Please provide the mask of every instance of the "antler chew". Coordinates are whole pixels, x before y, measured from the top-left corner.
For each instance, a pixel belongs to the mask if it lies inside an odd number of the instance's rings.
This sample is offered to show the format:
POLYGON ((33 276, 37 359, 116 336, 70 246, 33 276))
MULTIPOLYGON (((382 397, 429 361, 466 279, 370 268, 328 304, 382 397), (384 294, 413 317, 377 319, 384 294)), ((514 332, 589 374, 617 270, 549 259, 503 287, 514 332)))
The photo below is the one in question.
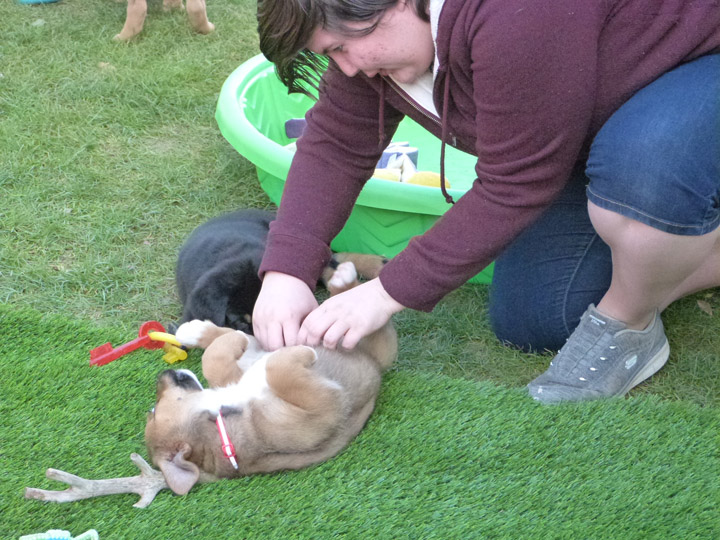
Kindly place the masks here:
POLYGON ((59 503, 76 501, 99 496, 128 493, 135 493, 140 496, 140 500, 132 506, 139 508, 147 507, 154 499, 157 493, 168 486, 161 472, 154 469, 138 454, 132 452, 131 459, 140 470, 140 475, 120 478, 91 480, 82 478, 75 475, 51 468, 46 471, 46 477, 72 486, 62 491, 45 490, 33 488, 25 488, 25 498, 59 503))

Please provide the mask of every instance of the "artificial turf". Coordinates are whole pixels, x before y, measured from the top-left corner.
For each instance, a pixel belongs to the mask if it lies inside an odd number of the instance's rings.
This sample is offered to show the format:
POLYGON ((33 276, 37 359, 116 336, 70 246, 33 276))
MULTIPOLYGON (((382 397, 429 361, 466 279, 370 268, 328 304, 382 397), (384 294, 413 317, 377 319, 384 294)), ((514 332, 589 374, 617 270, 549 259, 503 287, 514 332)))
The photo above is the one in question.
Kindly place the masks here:
MULTIPOLYGON (((62 505, 23 499, 25 486, 62 490, 64 486, 44 478, 48 466, 91 478, 134 475, 137 471, 128 459, 131 452, 145 453, 142 436, 146 411, 153 405, 155 375, 166 367, 159 351, 139 351, 100 368, 88 366, 88 350, 109 340, 115 345, 133 338, 116 329, 99 330, 93 323, 0 304, 0 366, 3 374, 0 455, 2 465, 0 538, 13 538, 50 529, 65 529, 77 534, 94 527, 102 539, 203 538, 715 538, 720 535, 720 481, 719 409, 643 395, 600 402, 546 407, 531 401, 522 390, 432 374, 390 370, 385 378, 376 411, 359 437, 340 456, 313 468, 196 486, 187 496, 177 497, 164 490, 147 509, 132 508, 136 495, 117 495, 62 505)), ((199 356, 194 352, 182 367, 199 370, 199 356)))

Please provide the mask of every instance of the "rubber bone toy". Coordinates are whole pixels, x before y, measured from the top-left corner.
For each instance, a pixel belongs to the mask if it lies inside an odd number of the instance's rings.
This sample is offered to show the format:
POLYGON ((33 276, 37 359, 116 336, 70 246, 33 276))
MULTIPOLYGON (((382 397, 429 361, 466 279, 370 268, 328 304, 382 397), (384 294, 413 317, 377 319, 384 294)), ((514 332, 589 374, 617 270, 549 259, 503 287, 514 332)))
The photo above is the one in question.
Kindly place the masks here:
POLYGON ((165 329, 158 321, 147 321, 140 326, 137 338, 114 349, 109 342, 90 350, 90 365, 100 366, 111 362, 139 348, 154 349, 164 348, 166 354, 162 357, 167 363, 172 364, 187 358, 187 352, 180 348, 181 344, 172 334, 166 333, 165 329))

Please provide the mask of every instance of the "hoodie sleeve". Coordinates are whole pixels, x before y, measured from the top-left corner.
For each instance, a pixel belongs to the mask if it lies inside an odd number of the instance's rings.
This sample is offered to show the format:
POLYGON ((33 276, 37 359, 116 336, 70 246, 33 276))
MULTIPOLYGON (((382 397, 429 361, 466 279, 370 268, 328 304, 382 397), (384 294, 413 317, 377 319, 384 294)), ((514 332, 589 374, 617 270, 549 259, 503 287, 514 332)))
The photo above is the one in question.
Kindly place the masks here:
POLYGON ((322 81, 318 102, 306 114, 307 126, 297 145, 297 149, 285 185, 276 220, 271 224, 265 253, 260 269, 260 276, 269 271, 279 271, 302 279, 312 290, 331 255, 329 243, 343 227, 363 186, 371 176, 383 149, 390 140, 403 115, 389 106, 381 105, 381 96, 367 82, 363 74, 349 79, 331 64, 322 81))
POLYGON ((417 310, 430 311, 444 295, 461 285, 496 258, 507 245, 548 207, 566 183, 586 137, 594 103, 596 48, 599 36, 591 30, 596 26, 583 19, 582 8, 578 3, 559 0, 552 2, 531 2, 516 0, 487 0, 467 3, 475 5, 476 15, 459 17, 464 22, 448 29, 448 16, 443 12, 445 31, 451 33, 451 58, 440 56, 438 85, 447 85, 450 97, 443 120, 456 129, 461 124, 473 130, 477 163, 474 171, 477 177, 469 191, 425 234, 411 240, 407 248, 385 266, 380 277, 387 292, 401 304, 417 310), (464 111, 451 100, 459 92, 472 93, 473 112, 464 111), (469 54, 460 50, 461 40, 469 54), (464 40, 456 39, 462 31, 464 40))

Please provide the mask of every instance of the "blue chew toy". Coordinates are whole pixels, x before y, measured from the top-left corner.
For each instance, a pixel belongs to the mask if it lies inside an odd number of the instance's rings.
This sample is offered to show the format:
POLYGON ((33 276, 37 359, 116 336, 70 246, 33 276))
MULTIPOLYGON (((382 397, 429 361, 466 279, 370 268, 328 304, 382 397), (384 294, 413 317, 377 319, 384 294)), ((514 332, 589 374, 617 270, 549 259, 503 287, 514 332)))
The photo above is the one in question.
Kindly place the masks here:
POLYGON ((72 537, 69 531, 55 529, 51 529, 44 533, 40 533, 21 536, 19 540, 99 540, 99 536, 96 530, 92 529, 89 530, 76 537, 72 537))

